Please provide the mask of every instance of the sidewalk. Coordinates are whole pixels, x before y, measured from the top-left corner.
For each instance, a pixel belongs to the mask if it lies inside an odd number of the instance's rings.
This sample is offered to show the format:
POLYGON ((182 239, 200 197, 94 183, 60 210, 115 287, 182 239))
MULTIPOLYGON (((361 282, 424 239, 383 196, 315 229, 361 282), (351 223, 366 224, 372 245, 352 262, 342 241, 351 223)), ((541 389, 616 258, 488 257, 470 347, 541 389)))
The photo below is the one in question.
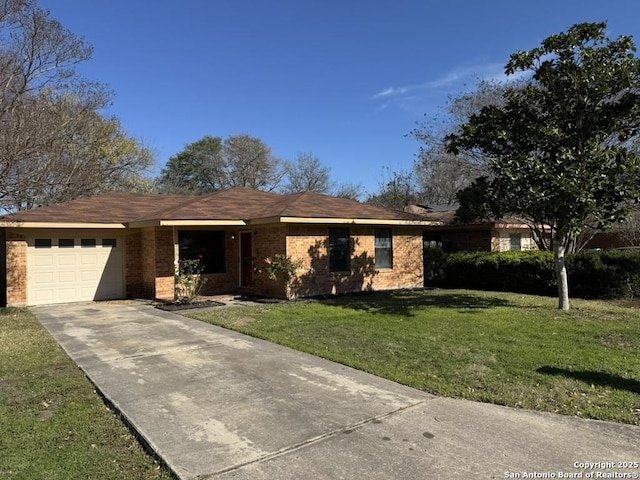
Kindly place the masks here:
POLYGON ((523 473, 556 475, 530 478, 562 478, 559 474, 583 474, 572 478, 619 478, 594 475, 617 472, 639 475, 640 468, 617 468, 616 461, 640 461, 640 427, 594 421, 432 396, 410 388, 306 354, 140 304, 95 303, 39 307, 31 309, 72 358, 153 449, 181 479, 213 478, 218 479, 394 479, 524 478, 523 473), (614 462, 614 468, 603 464, 589 470, 586 463, 614 462))

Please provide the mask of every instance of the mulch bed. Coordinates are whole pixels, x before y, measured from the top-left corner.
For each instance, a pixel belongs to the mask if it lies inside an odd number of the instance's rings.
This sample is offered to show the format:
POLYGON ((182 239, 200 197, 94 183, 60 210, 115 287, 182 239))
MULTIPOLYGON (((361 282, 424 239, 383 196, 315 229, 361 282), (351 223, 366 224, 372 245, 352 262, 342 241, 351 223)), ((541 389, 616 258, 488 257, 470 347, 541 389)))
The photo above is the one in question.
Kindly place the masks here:
POLYGON ((216 301, 208 300, 206 301, 201 301, 183 304, 169 303, 164 303, 156 305, 156 308, 166 311, 177 311, 193 309, 212 307, 220 306, 224 306, 226 304, 216 301))

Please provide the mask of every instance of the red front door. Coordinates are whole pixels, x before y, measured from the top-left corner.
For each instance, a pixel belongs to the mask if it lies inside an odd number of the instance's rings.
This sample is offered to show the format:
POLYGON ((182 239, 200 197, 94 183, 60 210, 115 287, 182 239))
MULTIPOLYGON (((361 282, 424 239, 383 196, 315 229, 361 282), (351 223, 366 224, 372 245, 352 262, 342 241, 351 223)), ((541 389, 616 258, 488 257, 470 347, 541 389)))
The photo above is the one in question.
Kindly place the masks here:
POLYGON ((252 286, 253 280, 253 260, 252 237, 252 232, 240 232, 240 285, 243 287, 248 287, 252 286))

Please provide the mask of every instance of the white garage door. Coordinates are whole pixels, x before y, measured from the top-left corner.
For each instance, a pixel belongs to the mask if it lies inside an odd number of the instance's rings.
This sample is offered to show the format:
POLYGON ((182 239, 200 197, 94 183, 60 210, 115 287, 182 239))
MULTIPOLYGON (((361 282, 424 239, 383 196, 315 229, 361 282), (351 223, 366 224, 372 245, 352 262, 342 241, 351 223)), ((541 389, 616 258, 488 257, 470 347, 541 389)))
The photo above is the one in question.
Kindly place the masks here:
POLYGON ((123 249, 122 238, 112 236, 52 237, 42 235, 28 239, 28 304, 33 305, 124 298, 123 249))

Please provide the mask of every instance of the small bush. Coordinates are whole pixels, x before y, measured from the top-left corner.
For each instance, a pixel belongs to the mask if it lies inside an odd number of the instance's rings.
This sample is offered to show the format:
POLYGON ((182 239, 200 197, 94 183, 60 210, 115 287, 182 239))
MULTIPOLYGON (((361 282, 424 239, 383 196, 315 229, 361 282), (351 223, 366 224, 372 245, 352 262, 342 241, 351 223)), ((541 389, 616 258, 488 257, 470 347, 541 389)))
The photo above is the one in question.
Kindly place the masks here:
POLYGON ((175 281, 175 302, 179 304, 188 304, 193 302, 199 295, 203 287, 206 282, 206 278, 201 275, 204 269, 201 259, 181 259, 176 262, 175 281))

